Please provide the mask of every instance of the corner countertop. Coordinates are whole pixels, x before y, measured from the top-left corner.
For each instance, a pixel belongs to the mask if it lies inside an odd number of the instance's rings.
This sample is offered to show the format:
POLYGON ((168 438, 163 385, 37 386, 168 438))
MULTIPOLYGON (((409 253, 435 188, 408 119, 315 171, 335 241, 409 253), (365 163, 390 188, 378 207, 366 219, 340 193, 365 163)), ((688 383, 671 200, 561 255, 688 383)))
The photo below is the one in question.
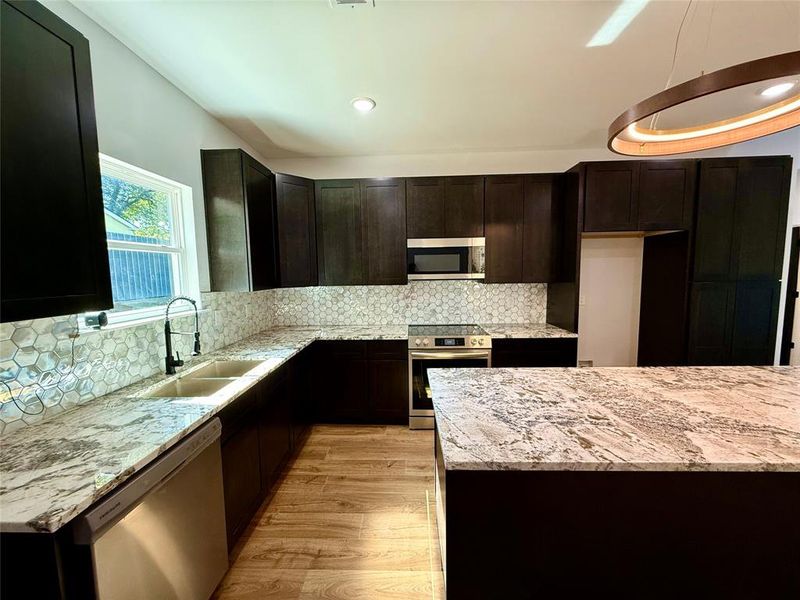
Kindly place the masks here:
MULTIPOLYGON (((356 326, 287 327, 271 329, 204 356, 176 375, 168 378, 158 374, 73 409, 42 423, 7 434, 1 439, 0 470, 0 532, 54 532, 206 422, 257 383, 316 340, 407 340, 407 325, 367 325, 356 326), (142 396, 157 386, 182 376, 215 360, 263 360, 263 364, 207 398, 153 398, 142 396)), ((514 327, 513 333, 525 337, 552 337, 552 326, 532 324, 514 327)), ((492 331, 508 331, 507 326, 484 326, 492 331)))
POLYGON ((446 470, 725 471, 800 471, 800 367, 671 367, 665 368, 507 369, 438 369, 430 372, 435 416, 446 470))
POLYGON ((543 339, 566 338, 577 338, 579 334, 545 323, 528 323, 526 324, 487 324, 481 325, 493 339, 543 339))

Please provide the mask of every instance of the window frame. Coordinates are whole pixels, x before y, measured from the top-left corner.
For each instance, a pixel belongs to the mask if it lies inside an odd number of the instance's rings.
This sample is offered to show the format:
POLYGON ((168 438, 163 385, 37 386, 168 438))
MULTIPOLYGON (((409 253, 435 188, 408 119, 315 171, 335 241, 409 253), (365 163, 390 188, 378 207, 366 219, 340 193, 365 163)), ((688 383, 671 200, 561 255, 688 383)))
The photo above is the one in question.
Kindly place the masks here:
MULTIPOLYGON (((153 244, 140 242, 106 239, 107 250, 124 250, 167 254, 172 258, 173 288, 175 295, 186 295, 196 300, 198 310, 202 308, 201 303, 193 202, 191 187, 99 152, 101 175, 114 177, 135 185, 146 187, 167 194, 170 203, 171 229, 171 241, 163 244, 153 244)), ((166 304, 130 310, 120 310, 112 309, 107 311, 108 327, 113 328, 138 324, 163 318, 166 304)), ((175 304, 175 310, 170 313, 176 316, 193 313, 192 307, 187 303, 175 304)), ((85 329, 85 320, 81 323, 85 329)))

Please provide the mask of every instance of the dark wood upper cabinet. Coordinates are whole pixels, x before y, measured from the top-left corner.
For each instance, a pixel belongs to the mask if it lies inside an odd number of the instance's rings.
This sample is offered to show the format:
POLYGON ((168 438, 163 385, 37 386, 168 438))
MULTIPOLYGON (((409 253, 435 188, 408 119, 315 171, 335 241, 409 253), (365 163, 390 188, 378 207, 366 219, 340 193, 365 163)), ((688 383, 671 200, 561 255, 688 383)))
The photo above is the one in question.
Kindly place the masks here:
POLYGON ((445 237, 484 237, 484 176, 466 176, 464 177, 444 177, 445 185, 444 217, 445 229, 445 237))
POLYGON ((319 285, 359 285, 366 283, 363 243, 363 223, 360 185, 357 180, 315 181, 316 224, 319 285))
POLYGON ((407 283, 406 232, 406 188, 404 179, 371 179, 361 180, 360 184, 365 231, 366 283, 380 285, 407 283))
POLYGON ((438 238, 445 237, 445 178, 440 177, 436 178, 412 178, 407 180, 407 238, 438 238))
POLYGON ((496 176, 486 177, 486 283, 549 282, 555 280, 561 260, 562 230, 561 222, 563 218, 559 200, 559 175, 549 174, 496 176))
POLYGON ((77 31, 36 2, 4 2, 1 9, 0 90, 2 172, 0 176, 0 319, 4 322, 106 309, 113 306, 104 220, 89 48, 88 41, 77 31))
POLYGON ((278 250, 278 267, 279 283, 281 287, 296 287, 317 285, 316 220, 314 198, 314 182, 308 179, 276 173, 277 242, 278 250))
POLYGON ((486 283, 496 283, 522 282, 523 270, 522 264, 524 205, 524 176, 520 175, 486 177, 485 199, 486 263, 486 283))
POLYGON ((730 278, 732 273, 732 255, 734 223, 738 180, 738 159, 720 159, 718 160, 702 160, 701 165, 695 233, 695 246, 693 279, 697 281, 724 281, 730 278))
POLYGON ((702 160, 698 198, 693 279, 697 281, 714 281, 739 280, 763 281, 780 279, 782 270, 791 172, 791 157, 757 157, 753 158, 710 159, 702 160))
POLYGON ((691 229, 693 203, 695 195, 697 160, 657 160, 653 161, 613 161, 586 164, 586 177, 584 231, 593 232, 673 230, 691 229))
POLYGON ((275 199, 274 176, 266 167, 239 149, 201 150, 211 284, 212 291, 254 291, 277 287, 277 271, 275 237, 275 199))
POLYGON ((782 275, 792 161, 791 157, 759 157, 739 160, 739 167, 734 234, 733 239, 735 275, 738 280, 761 281, 780 279, 782 275))
POLYGON ((484 237, 484 177, 479 176, 456 177, 414 178, 407 180, 408 238, 437 238, 484 237))
POLYGON ((645 161, 640 163, 638 205, 638 229, 643 231, 656 230, 691 229, 697 174, 697 160, 669 160, 667 161, 645 161))
POLYGON ((584 232, 634 231, 638 229, 639 161, 612 161, 610 162, 589 163, 586 168, 585 212, 584 224, 584 232))
POLYGON ((532 283, 553 281, 557 272, 558 250, 561 242, 559 225, 560 215, 558 204, 558 176, 549 174, 525 176, 524 187, 522 281, 532 283))
POLYGON ((405 179, 368 179, 364 180, 336 180, 316 182, 316 215, 319 285, 407 284, 406 265, 406 210, 405 179))

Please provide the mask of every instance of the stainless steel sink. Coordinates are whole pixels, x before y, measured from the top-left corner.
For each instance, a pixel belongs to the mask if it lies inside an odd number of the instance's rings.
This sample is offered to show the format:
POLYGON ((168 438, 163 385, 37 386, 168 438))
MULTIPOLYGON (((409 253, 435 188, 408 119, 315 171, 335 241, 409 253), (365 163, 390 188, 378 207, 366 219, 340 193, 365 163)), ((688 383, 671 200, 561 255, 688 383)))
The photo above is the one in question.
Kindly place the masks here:
POLYGON ((203 379, 186 377, 172 381, 157 388, 144 395, 146 397, 207 397, 212 395, 233 381, 233 379, 203 379))
POLYGON ((210 378, 224 378, 239 377, 250 371, 262 363, 264 361, 252 360, 218 360, 185 375, 183 379, 210 378))

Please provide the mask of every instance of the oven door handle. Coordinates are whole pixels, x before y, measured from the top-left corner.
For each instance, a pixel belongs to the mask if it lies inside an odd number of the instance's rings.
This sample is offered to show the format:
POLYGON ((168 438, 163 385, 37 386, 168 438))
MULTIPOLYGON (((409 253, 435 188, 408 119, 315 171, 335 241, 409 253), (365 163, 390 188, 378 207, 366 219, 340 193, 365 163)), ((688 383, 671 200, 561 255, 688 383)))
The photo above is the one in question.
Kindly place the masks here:
POLYGON ((454 352, 444 351, 413 351, 412 349, 409 353, 411 360, 432 360, 436 359, 443 360, 465 358, 490 358, 491 350, 466 350, 454 352))

